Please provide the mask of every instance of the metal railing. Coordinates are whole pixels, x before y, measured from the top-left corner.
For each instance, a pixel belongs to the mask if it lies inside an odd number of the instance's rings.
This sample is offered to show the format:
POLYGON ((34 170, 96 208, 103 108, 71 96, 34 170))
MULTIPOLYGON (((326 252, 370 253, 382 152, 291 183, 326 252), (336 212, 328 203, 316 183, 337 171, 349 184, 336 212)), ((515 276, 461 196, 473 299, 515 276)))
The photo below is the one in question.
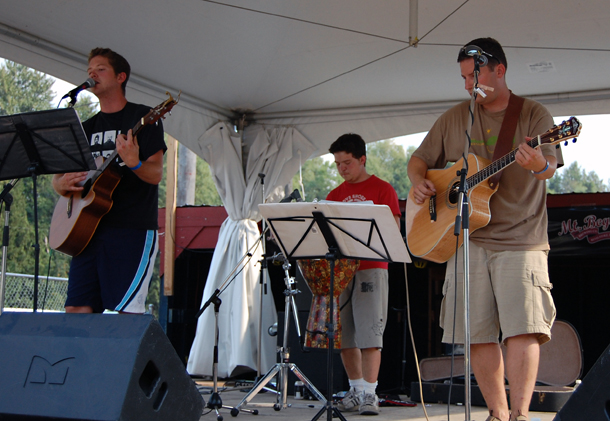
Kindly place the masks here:
MULTIPOLYGON (((4 309, 9 310, 33 310, 34 285, 34 275, 11 273, 7 272, 5 283, 5 296, 4 309)), ((37 311, 63 311, 67 293, 68 282, 67 278, 39 276, 38 281, 38 290, 37 311)))

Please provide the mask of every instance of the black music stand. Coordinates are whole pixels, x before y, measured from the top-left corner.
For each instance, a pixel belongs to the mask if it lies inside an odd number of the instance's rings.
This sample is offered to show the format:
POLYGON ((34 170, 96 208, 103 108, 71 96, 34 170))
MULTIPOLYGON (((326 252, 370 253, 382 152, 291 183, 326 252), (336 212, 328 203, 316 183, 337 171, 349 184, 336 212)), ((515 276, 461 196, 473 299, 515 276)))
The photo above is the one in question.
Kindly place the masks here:
POLYGON ((38 175, 95 170, 96 166, 91 153, 87 139, 76 111, 72 108, 66 108, 10 115, 0 117, 0 180, 15 179, 31 177, 33 181, 35 236, 34 252, 35 261, 33 309, 35 313, 37 309, 39 258, 37 199, 37 185, 36 180, 38 175))
POLYGON ((327 363, 327 399, 325 405, 312 420, 316 420, 326 411, 328 421, 332 421, 333 414, 342 420, 346 419, 333 404, 333 353, 335 333, 332 320, 333 308, 334 270, 335 260, 342 258, 363 259, 390 262, 394 261, 411 262, 409 255, 394 218, 388 206, 359 203, 330 202, 308 203, 301 202, 284 204, 260 204, 259 210, 268 223, 286 258, 291 259, 312 259, 323 258, 329 261, 331 278, 330 279, 329 321, 327 330, 329 341, 327 363))

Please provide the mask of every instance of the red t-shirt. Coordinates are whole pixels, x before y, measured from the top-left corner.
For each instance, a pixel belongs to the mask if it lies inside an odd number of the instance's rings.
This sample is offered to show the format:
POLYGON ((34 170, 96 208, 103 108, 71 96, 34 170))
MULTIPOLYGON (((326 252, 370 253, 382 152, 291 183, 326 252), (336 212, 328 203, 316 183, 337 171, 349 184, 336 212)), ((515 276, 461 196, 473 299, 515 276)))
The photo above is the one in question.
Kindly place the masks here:
MULTIPOLYGON (((375 204, 388 205, 393 215, 401 216, 397 194, 392 186, 387 182, 372 174, 368 179, 359 183, 352 183, 344 182, 330 192, 325 200, 344 202, 352 202, 371 201, 375 204)), ((389 263, 385 262, 361 260, 360 265, 358 270, 362 270, 374 268, 380 268, 387 269, 389 263)))

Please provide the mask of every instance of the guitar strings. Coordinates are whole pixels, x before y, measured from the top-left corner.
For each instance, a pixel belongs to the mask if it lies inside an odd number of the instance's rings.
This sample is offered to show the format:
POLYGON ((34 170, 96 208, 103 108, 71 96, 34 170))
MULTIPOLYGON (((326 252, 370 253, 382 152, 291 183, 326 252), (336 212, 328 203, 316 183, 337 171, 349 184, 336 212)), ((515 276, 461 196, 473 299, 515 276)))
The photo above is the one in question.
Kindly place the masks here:
MULTIPOLYGON (((483 181, 489 178, 502 169, 515 162, 515 156, 518 149, 513 149, 513 150, 486 166, 482 168, 474 174, 466 179, 467 183, 467 190, 477 185, 483 181)), ((542 145, 542 140, 550 139, 553 134, 559 129, 563 129, 565 122, 540 135, 535 137, 526 143, 532 147, 537 147, 542 145)), ((455 183, 452 183, 450 189, 446 189, 436 194, 445 197, 454 190, 455 183)), ((557 137, 562 140, 564 136, 560 135, 557 137)), ((477 158, 477 164, 480 162, 477 158)))

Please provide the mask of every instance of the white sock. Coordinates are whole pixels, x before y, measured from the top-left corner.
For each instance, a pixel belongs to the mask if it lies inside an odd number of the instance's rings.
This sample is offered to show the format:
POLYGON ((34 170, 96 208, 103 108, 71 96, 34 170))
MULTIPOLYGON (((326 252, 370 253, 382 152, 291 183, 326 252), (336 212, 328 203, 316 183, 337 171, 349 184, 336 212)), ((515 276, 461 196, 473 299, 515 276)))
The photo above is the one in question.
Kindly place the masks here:
POLYGON ((378 382, 372 383, 368 382, 363 379, 362 382, 363 387, 365 395, 366 394, 375 394, 376 388, 378 384, 378 382))
POLYGON ((357 392, 364 390, 365 385, 366 381, 362 378, 358 378, 360 379, 349 379, 350 390, 357 392))

